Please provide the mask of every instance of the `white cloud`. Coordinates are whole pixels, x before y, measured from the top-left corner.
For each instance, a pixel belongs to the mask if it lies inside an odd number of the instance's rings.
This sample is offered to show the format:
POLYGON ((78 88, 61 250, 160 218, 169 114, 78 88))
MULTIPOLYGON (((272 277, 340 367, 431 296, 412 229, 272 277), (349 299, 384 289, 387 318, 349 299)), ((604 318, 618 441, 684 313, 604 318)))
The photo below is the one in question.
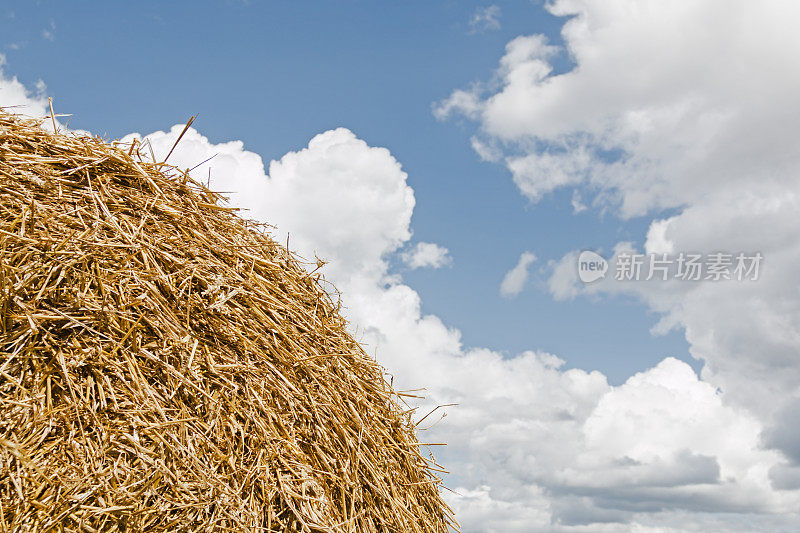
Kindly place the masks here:
POLYGON ((572 198, 571 200, 571 204, 573 208, 573 212, 576 214, 586 211, 588 208, 583 202, 580 194, 577 190, 573 192, 572 198))
MULTIPOLYGON (((581 294, 581 285, 576 268, 579 254, 576 250, 562 257, 559 261, 552 261, 547 265, 550 269, 550 276, 548 280, 548 287, 551 294, 555 299, 560 301, 572 299, 581 294)), ((589 287, 594 287, 603 281, 599 281, 589 287)))
MULTIPOLYGON (((472 137, 470 141, 473 149, 483 161, 496 162, 502 158, 502 151, 498 147, 486 142, 485 142, 477 137, 472 137)), ((448 113, 442 111, 444 117, 448 113)))
POLYGON ((508 158, 507 165, 513 176, 514 181, 523 193, 533 201, 539 201, 543 195, 561 187, 580 184, 592 171, 591 157, 584 149, 578 149, 570 153, 534 153, 524 156, 508 158))
POLYGON ((45 93, 46 88, 43 82, 38 81, 35 93, 30 91, 15 77, 8 78, 3 70, 6 64, 6 59, 4 55, 0 53, 0 108, 3 108, 6 112, 23 114, 35 117, 41 117, 49 114, 48 102, 45 93))
POLYGON ((474 91, 455 90, 447 100, 438 104, 433 106, 433 112, 436 118, 440 120, 444 120, 457 112, 471 118, 477 118, 482 108, 480 100, 474 91))
POLYGON ((496 5, 491 5, 489 6, 476 8, 469 22, 470 30, 473 33, 500 29, 500 23, 499 19, 500 13, 500 8, 496 5))
POLYGON ((438 107, 440 115, 461 109, 469 116, 479 116, 483 134, 515 144, 529 153, 521 159, 510 155, 509 165, 520 188, 534 200, 540 197, 539 191, 561 186, 593 185, 616 193, 606 200, 621 207, 623 216, 641 215, 649 209, 681 206, 722 188, 747 181, 760 172, 761 160, 773 161, 770 173, 759 175, 762 182, 783 185, 791 182, 800 151, 793 129, 800 114, 793 102, 800 87, 800 73, 791 60, 800 42, 800 36, 791 29, 800 5, 778 1, 752 2, 689 2, 627 1, 559 0, 548 8, 558 16, 572 16, 562 31, 567 50, 579 67, 553 76, 550 59, 557 51, 541 35, 526 36, 510 41, 497 73, 500 90, 483 95, 479 86, 455 92, 438 107), (529 151, 532 142, 542 149, 529 151), (747 20, 747 32, 740 25, 747 20))
MULTIPOLYGON (((406 184, 406 175, 386 148, 371 148, 347 129, 339 128, 315 136, 303 150, 288 153, 278 161, 271 161, 267 176, 261 156, 245 150, 240 140, 212 145, 207 138, 190 127, 169 159, 169 163, 189 169, 212 157, 210 161, 191 172, 194 177, 210 184, 211 188, 229 193, 231 203, 246 210, 242 215, 268 222, 277 228, 275 234, 278 242, 289 242, 290 248, 312 261, 316 253, 320 258, 334 260, 325 270, 338 281, 348 281, 363 276, 379 279, 387 273, 386 255, 395 251, 410 238, 410 219, 415 202, 412 189, 406 184)), ((168 132, 157 132, 146 136, 158 160, 163 160, 185 127, 177 124, 168 132)), ((142 135, 132 134, 121 140, 128 142, 142 135)))
POLYGON ((447 248, 438 245, 434 243, 423 242, 419 242, 415 247, 401 254, 401 258, 409 267, 413 269, 429 267, 432 268, 440 268, 446 266, 452 265, 452 259, 447 248))
POLYGON ((42 30, 42 36, 43 38, 52 42, 55 41, 55 34, 56 26, 55 21, 51 18, 47 27, 42 30))
POLYGON ((521 254, 517 263, 511 270, 506 273, 500 287, 500 294, 507 298, 512 298, 518 295, 523 290, 524 286, 528 279, 529 275, 528 268, 536 261, 536 257, 533 253, 525 251, 521 254))

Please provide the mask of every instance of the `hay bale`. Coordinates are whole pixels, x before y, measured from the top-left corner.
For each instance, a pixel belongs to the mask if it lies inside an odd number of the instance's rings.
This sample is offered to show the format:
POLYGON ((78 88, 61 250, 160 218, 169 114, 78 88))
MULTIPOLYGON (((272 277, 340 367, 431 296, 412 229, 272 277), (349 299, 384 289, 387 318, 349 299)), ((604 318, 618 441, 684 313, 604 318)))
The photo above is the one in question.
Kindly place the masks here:
POLYGON ((0 111, 0 531, 173 531, 446 532, 453 524, 451 512, 439 497, 435 463, 421 454, 410 417, 383 377, 382 370, 347 332, 345 322, 315 276, 255 223, 239 217, 214 194, 176 169, 144 161, 134 146, 112 146, 99 139, 43 131, 40 122, 16 118, 0 111))

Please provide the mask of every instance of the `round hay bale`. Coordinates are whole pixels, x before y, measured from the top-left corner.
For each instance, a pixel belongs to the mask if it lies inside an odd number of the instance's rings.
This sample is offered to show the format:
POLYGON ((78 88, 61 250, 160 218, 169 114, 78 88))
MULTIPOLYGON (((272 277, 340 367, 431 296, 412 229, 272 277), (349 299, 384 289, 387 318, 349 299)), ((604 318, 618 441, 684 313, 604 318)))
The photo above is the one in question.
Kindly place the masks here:
POLYGON ((40 121, 25 120, 0 112, 0 531, 74 531, 445 532, 456 526, 440 495, 435 462, 422 455, 410 415, 384 378, 383 372, 346 330, 346 324, 317 274, 309 273, 293 255, 270 238, 264 227, 242 218, 220 202, 221 198, 173 167, 144 161, 136 146, 109 145, 101 139, 43 131, 40 121))

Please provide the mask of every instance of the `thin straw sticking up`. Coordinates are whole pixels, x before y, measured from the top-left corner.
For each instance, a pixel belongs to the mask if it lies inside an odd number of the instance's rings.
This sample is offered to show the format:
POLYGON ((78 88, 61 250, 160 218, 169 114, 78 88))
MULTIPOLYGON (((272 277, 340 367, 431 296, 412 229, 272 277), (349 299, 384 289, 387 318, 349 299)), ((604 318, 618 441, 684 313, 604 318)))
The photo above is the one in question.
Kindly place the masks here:
POLYGON ((165 164, 175 149, 186 132, 190 127, 196 118, 196 114, 190 118, 182 131, 178 137, 167 155, 164 159, 161 164, 165 164))
POLYGON ((51 112, 50 116, 52 120, 53 128, 54 133, 57 133, 58 130, 57 130, 55 118, 55 113, 54 113, 52 97, 48 97, 49 107, 51 112))

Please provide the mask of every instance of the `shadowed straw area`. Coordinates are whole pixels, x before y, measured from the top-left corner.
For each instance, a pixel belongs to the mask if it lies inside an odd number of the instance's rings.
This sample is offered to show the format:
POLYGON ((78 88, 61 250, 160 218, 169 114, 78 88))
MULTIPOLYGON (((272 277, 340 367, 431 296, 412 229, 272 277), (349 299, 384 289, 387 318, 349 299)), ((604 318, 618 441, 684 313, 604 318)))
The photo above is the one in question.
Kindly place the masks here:
POLYGON ((0 531, 176 531, 447 532, 456 526, 439 492, 438 466, 421 452, 409 412, 384 379, 383 371, 348 333, 338 307, 321 286, 321 279, 269 236, 265 227, 239 217, 222 199, 175 168, 149 162, 139 155, 140 145, 111 145, 100 139, 44 131, 39 121, 18 118, 0 111, 0 531))

